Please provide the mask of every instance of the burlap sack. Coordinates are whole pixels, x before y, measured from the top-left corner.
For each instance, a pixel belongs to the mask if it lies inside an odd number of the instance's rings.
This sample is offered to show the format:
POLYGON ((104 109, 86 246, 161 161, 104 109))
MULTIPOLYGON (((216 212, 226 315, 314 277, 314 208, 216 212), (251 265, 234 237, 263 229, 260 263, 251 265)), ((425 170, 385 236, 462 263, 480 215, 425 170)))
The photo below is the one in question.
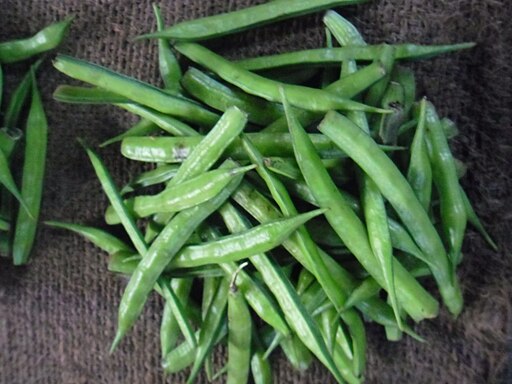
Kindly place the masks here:
MULTIPOLYGON (((438 319, 424 322, 415 329, 429 341, 423 345, 408 338, 398 343, 387 342, 381 329, 369 325, 368 383, 511 383, 512 377, 507 369, 510 339, 511 247, 510 177, 512 82, 512 2, 505 0, 375 0, 369 4, 340 10, 362 30, 369 41, 441 43, 477 41, 476 49, 413 65, 421 73, 419 94, 429 96, 443 113, 457 122, 462 134, 455 140, 457 156, 468 164, 469 170, 463 182, 478 211, 501 247, 499 253, 492 252, 474 231, 470 230, 464 245, 464 261, 459 273, 464 288, 465 308, 459 319, 452 319, 444 309, 438 319)), ((105 255, 76 236, 41 226, 31 265, 16 269, 4 260, 0 260, 0 383, 184 383, 185 374, 166 378, 160 368, 159 325, 162 303, 153 295, 136 327, 112 356, 107 352, 114 334, 117 308, 125 282, 107 271, 105 255)), ((69 37, 59 51, 90 60, 159 85, 155 44, 151 41, 132 42, 132 37, 155 28, 150 0, 59 0, 1 0, 0 5, 0 40, 30 35, 45 25, 71 14, 76 15, 69 37)), ((82 137, 91 144, 96 144, 127 127, 134 119, 112 107, 72 106, 55 103, 50 95, 58 84, 70 81, 54 71, 48 59, 38 75, 50 124, 46 185, 42 218, 101 225, 106 200, 84 153, 76 143, 76 137, 82 137)), ((301 18, 213 42, 209 45, 227 56, 244 56, 319 46, 324 42, 321 15, 301 18)), ((227 1, 176 0, 163 2, 162 7, 167 23, 245 7, 258 1, 227 1)), ((317 363, 305 372, 297 373, 278 357, 273 361, 276 383, 331 383, 334 379, 317 363)), ((119 156, 117 147, 100 151, 119 183, 127 181, 133 165, 119 156)), ((9 90, 26 68, 4 67, 9 90)))

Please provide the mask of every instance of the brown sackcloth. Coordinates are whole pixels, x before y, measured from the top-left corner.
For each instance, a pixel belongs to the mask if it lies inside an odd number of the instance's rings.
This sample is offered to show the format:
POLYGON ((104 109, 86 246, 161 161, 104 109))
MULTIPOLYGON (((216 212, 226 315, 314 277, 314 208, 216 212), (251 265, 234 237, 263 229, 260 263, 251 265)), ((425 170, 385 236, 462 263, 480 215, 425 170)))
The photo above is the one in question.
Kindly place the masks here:
MULTIPOLYGON (((459 275, 464 288, 465 309, 458 319, 452 319, 443 308, 439 318, 421 323, 415 330, 428 341, 422 344, 407 338, 398 343, 387 342, 381 328, 368 325, 368 383, 511 383, 512 376, 507 369, 510 351, 511 271, 511 193, 512 22, 512 2, 505 0, 376 0, 368 4, 339 10, 360 28, 369 42, 393 42, 442 43, 477 41, 477 48, 412 65, 420 74, 418 94, 429 96, 443 114, 456 121, 462 133, 455 139, 457 156, 469 166, 462 183, 501 249, 493 253, 471 229, 464 243, 464 259, 459 275)), ((41 226, 30 266, 15 268, 4 260, 0 260, 0 384, 30 383, 183 383, 185 374, 165 378, 160 367, 159 330, 162 303, 155 294, 149 301, 140 320, 115 353, 109 356, 108 349, 114 336, 118 304, 126 282, 107 271, 107 256, 77 236, 41 226)), ((150 0, 0 0, 0 40, 30 35, 47 24, 71 14, 76 16, 69 37, 59 51, 95 62, 155 84, 160 84, 154 41, 132 42, 133 37, 155 29, 150 0)), ((50 127, 46 182, 42 218, 101 225, 106 201, 89 163, 75 139, 79 136, 94 145, 128 127, 136 119, 111 107, 63 105, 53 101, 51 95, 56 85, 70 81, 55 71, 47 60, 38 74, 50 127)), ((211 42, 209 46, 231 58, 303 48, 321 47, 325 39, 320 15, 301 18, 211 42)), ((240 0, 168 0, 161 4, 167 23, 241 8, 262 1, 240 0)), ((319 363, 304 372, 295 372, 277 356, 273 361, 276 383, 333 383, 333 379, 319 363)), ((134 165, 120 157, 117 146, 100 151, 119 184, 128 180, 134 165)), ((5 66, 8 90, 12 88, 27 67, 5 66)))

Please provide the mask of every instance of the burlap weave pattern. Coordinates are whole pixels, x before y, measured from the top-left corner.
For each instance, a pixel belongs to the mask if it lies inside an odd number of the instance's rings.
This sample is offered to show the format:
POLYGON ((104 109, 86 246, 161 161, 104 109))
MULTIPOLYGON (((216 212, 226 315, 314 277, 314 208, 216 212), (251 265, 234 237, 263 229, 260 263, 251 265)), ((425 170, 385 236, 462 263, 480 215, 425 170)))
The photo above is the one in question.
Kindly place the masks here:
MULTIPOLYGON (((368 4, 339 10, 359 26, 369 41, 441 43, 476 41, 479 45, 474 49, 425 62, 410 64, 420 73, 419 94, 428 96, 444 114, 456 121, 462 134, 456 140, 456 155, 470 166, 463 185, 500 246, 500 253, 492 252, 471 229, 464 245, 464 262, 459 273, 464 289, 465 309, 456 321, 443 310, 439 319, 422 323, 415 329, 429 341, 423 345, 408 338, 398 343, 388 343, 381 330, 370 326, 367 383, 503 383, 512 381, 507 369, 507 341, 511 336, 511 220, 512 70, 512 3, 506 0, 375 0, 368 4)), ((165 379, 160 367, 159 326, 162 303, 155 295, 149 301, 139 322, 117 351, 109 356, 108 348, 114 335, 117 307, 125 282, 107 271, 105 255, 81 239, 66 232, 41 227, 32 263, 26 267, 16 269, 0 259, 0 383, 177 383, 186 381, 184 374, 165 379)), ((0 0, 0 41, 31 34, 47 24, 70 14, 76 15, 69 37, 59 51, 92 61, 159 85, 155 42, 131 42, 132 37, 155 28, 150 0, 0 0)), ((74 139, 81 136, 91 144, 96 144, 127 127, 135 118, 110 107, 61 105, 53 101, 51 95, 57 84, 69 81, 52 69, 49 60, 42 67, 38 77, 50 123, 50 136, 43 218, 101 225, 106 200, 83 152, 74 139)), ((321 46, 324 38, 320 15, 313 15, 210 42, 211 47, 231 58, 321 46)), ((161 3, 167 23, 244 7, 262 1, 240 0, 168 0, 161 3)), ((334 380, 318 363, 302 374, 293 371, 277 357, 274 363, 276 383, 330 383, 334 380)), ((120 157, 116 146, 100 152, 119 184, 127 180, 134 165, 120 157)), ((6 66, 4 70, 8 90, 25 69, 6 66)))

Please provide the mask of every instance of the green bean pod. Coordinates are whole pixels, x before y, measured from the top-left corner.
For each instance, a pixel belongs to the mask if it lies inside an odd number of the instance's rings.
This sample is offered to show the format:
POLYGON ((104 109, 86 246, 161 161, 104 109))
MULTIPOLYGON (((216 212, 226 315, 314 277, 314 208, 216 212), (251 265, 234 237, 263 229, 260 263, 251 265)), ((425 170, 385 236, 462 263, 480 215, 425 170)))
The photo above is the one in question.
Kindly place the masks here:
MULTIPOLYGON (((141 233, 127 207, 126 207, 108 170, 98 155, 91 149, 86 146, 82 143, 85 149, 103 189, 120 220, 120 221, 137 251, 141 255, 145 255, 147 251, 147 246, 141 233)), ((157 281, 155 280, 152 285, 157 281)))
POLYGON ((69 17, 61 21, 47 26, 29 38, 9 41, 0 43, 0 63, 12 63, 24 60, 39 54, 56 48, 62 41, 74 17, 69 17))
POLYGON ((254 384, 272 384, 273 382, 271 368, 268 359, 264 358, 262 352, 256 351, 251 358, 251 371, 254 384))
MULTIPOLYGON (((204 322, 209 312, 211 305, 221 283, 222 279, 218 278, 205 278, 203 282, 203 292, 201 304, 201 318, 203 322, 204 322)), ((204 356, 204 370, 206 374, 207 379, 210 383, 213 379, 213 365, 212 356, 208 351, 204 356)), ((204 339, 208 342, 211 340, 204 339)))
POLYGON ((322 333, 329 349, 332 355, 335 341, 335 337, 338 325, 338 313, 334 307, 330 307, 330 308, 320 313, 317 320, 320 325, 322 333))
POLYGON ((3 154, 5 158, 9 161, 18 143, 23 136, 23 131, 17 128, 10 128, 4 127, 0 129, 0 150, 3 154))
POLYGON ((368 277, 359 284, 352 292, 348 298, 346 302, 346 307, 349 308, 358 304, 363 301, 370 299, 375 296, 381 291, 381 287, 372 277, 368 277))
POLYGON ((222 116, 217 123, 205 137, 198 137, 201 141, 195 147, 192 152, 183 153, 183 163, 175 176, 168 185, 168 188, 182 182, 187 179, 198 175, 203 172, 208 170, 219 158, 226 148, 243 130, 247 122, 247 114, 236 107, 230 107, 222 116))
MULTIPOLYGON (((292 334, 286 338, 280 338, 279 345, 284 355, 294 369, 300 371, 306 371, 310 366, 313 360, 313 355, 296 334, 292 334)), ((268 355, 268 350, 265 354, 268 355)))
POLYGON ((387 326, 389 327, 385 327, 386 340, 390 341, 400 341, 403 337, 403 332, 397 327, 391 326, 387 326))
POLYGON ((47 138, 47 134, 48 126, 40 95, 37 86, 35 77, 34 66, 31 70, 32 97, 31 104, 26 123, 25 140, 25 150, 22 174, 21 191, 21 197, 28 209, 20 208, 16 221, 12 249, 14 264, 19 265, 26 264, 35 239, 38 220, 41 206, 46 158, 47 138))
POLYGON ((178 324, 172 312, 171 304, 166 300, 162 313, 160 328, 160 344, 162 360, 175 346, 177 341, 180 336, 180 332, 178 324))
MULTIPOLYGON (((246 172, 254 168, 254 166, 248 166, 230 169, 221 169, 210 171, 198 176, 189 179, 171 188, 167 189, 156 195, 149 195, 137 196, 132 199, 126 200, 125 203, 135 217, 141 218, 149 216, 156 213, 169 212, 176 212, 202 203, 217 195, 230 181, 235 176, 246 172)), ((119 219, 113 207, 108 207, 105 214, 105 221, 110 225, 120 223, 119 219)))
POLYGON ((366 0, 317 0, 314 2, 303 0, 276 0, 269 2, 226 13, 181 22, 162 31, 143 35, 139 38, 165 38, 177 41, 195 41, 209 39, 222 36, 233 33, 239 32, 254 27, 318 11, 332 7, 360 3, 366 0))
MULTIPOLYGON (((189 343, 185 341, 167 354, 162 360, 162 367, 166 373, 170 374, 178 372, 188 367, 194 363, 194 359, 196 358, 197 348, 192 347, 189 343)), ((227 326, 225 319, 221 319, 220 329, 216 332, 215 336, 214 345, 219 343, 227 334, 227 326)), ((196 339, 199 337, 200 331, 195 331, 196 339)))
MULTIPOLYGON (((366 364, 366 338, 361 319, 352 311, 346 311, 341 315, 343 319, 348 324, 351 333, 354 351, 357 351, 354 361, 354 369, 357 375, 361 374, 366 364)), ((327 295, 334 304, 338 311, 344 304, 346 299, 344 295, 333 295, 333 291, 330 289, 331 285, 323 283, 325 279, 324 275, 330 275, 321 258, 319 264, 324 268, 317 274, 317 278, 326 289, 327 295)), ((296 124, 295 128, 299 128, 296 121, 294 121, 292 113, 287 103, 283 102, 287 120, 290 131, 292 131, 290 124, 296 124)), ((353 378, 349 369, 341 363, 337 365, 345 379, 350 382, 354 382, 353 378)), ((309 244, 309 248, 316 251, 316 246, 312 243, 311 238, 307 235, 306 249, 309 244)), ((280 89, 281 99, 284 99, 284 89, 280 89)), ((296 141, 294 141, 294 152, 297 159, 297 152, 295 148, 296 141)), ((352 111, 348 112, 357 114, 362 112, 352 111)), ((356 69, 354 64, 354 73, 356 69)), ((321 268, 317 268, 319 272, 321 268)))
POLYGON ((206 278, 203 283, 202 297, 201 302, 201 319, 203 322, 208 312, 208 310, 219 287, 220 283, 222 279, 218 278, 206 278))
POLYGON ((197 342, 191 325, 189 319, 185 314, 185 309, 184 305, 178 296, 171 287, 168 280, 161 277, 158 280, 158 284, 161 288, 162 294, 166 301, 166 305, 169 305, 179 327, 186 340, 191 346, 195 347, 197 346, 197 342))
POLYGON ((198 104, 194 102, 181 97, 173 96, 151 85, 118 73, 104 67, 79 59, 64 55, 58 55, 53 64, 56 69, 65 74, 71 77, 91 84, 130 99, 136 102, 172 116, 177 116, 189 121, 209 126, 212 126, 218 119, 217 115, 205 109, 198 104))
MULTIPOLYGON (((294 158, 272 157, 264 157, 263 162, 264 166, 274 173, 294 180, 302 179, 302 177, 299 168, 294 158)), ((333 159, 322 159, 322 162, 335 182, 342 184, 350 181, 350 171, 344 162, 343 158, 333 159)))
POLYGON ((391 75, 391 81, 400 84, 403 91, 404 102, 403 103, 403 109, 404 115, 408 115, 410 112, 413 105, 416 100, 416 82, 414 72, 410 68, 399 65, 395 65, 393 71, 391 75))
MULTIPOLYGON (((363 47, 367 45, 358 30, 350 22, 334 11, 327 11, 324 17, 323 21, 329 31, 330 31, 341 46, 359 46, 363 47)), ((347 117, 356 123, 365 131, 369 131, 369 126, 367 120, 366 115, 356 111, 347 113, 347 117)), ((343 77, 347 77, 357 72, 357 63, 352 59, 343 59, 341 75, 343 77)), ((382 68, 383 72, 383 76, 369 87, 367 94, 389 77, 389 63, 379 61, 379 64, 382 68)), ((382 51, 379 57, 382 58, 386 50, 384 44, 382 51)), ((385 116, 381 116, 381 118, 385 118, 385 116)))
POLYGON ((135 136, 140 136, 149 135, 155 133, 159 131, 159 127, 154 123, 146 119, 141 119, 135 124, 131 127, 125 131, 111 138, 106 140, 99 145, 101 147, 105 147, 122 140, 126 137, 135 136))
MULTIPOLYGON (((121 146, 121 153, 128 159, 147 162, 176 163, 184 162, 188 159, 197 159, 193 151, 203 142, 203 136, 191 136, 187 137, 129 137, 124 139, 121 146)), ((246 133, 248 137, 260 153, 265 157, 289 157, 293 156, 293 148, 290 133, 246 133)), ((332 141, 323 135, 314 133, 309 135, 321 157, 325 159, 334 159, 346 157, 345 153, 338 148, 332 141)), ((240 138, 233 138, 232 142, 225 146, 225 156, 240 160, 247 160, 249 155, 242 149, 240 138)), ((401 147, 387 146, 381 146, 383 150, 390 151, 401 150, 401 147)))
MULTIPOLYGON (((12 155, 18 145, 19 140, 23 137, 23 131, 17 128, 9 128, 5 127, 0 129, 0 151, 4 154, 0 157, 5 158, 4 163, 10 163, 12 155)), ((13 199, 13 195, 8 188, 0 189, 0 211, 5 220, 11 222, 15 206, 13 199)), ((18 188, 13 180, 9 180, 10 176, 10 170, 4 170, 4 180, 11 183, 10 190, 18 191, 18 188)), ((21 198, 21 194, 17 197, 21 198)), ((9 222, 9 229, 11 226, 9 222)))
POLYGON ((422 99, 419 108, 418 124, 416 130, 410 149, 410 157, 409 166, 407 172, 407 180, 418 199, 426 211, 429 209, 431 200, 432 188, 432 169, 429 157, 425 134, 426 112, 426 99, 422 99))
MULTIPOLYGON (((181 162, 191 157, 192 152, 198 144, 202 141, 202 136, 196 137, 130 137, 123 140, 121 147, 122 154, 129 159, 148 162, 163 162, 170 163, 181 162)), ((293 154, 290 135, 281 133, 248 133, 247 135, 263 156, 289 156, 293 154)), ((315 134, 311 134, 311 139, 316 145, 317 149, 323 157, 331 158, 344 156, 342 152, 335 148, 335 145, 323 135, 315 134)), ((225 154, 234 159, 247 159, 248 156, 241 146, 240 139, 235 139, 232 144, 227 147, 225 154)))
POLYGON ((498 247, 494 241, 488 233, 474 210, 470 201, 465 191, 461 188, 461 192, 465 207, 468 221, 481 235, 494 250, 498 252, 498 247))
MULTIPOLYGON (((108 267, 109 271, 119 273, 126 275, 132 275, 141 260, 141 256, 132 252, 123 251, 119 251, 110 255, 108 267)), ((223 277, 225 274, 222 269, 217 266, 211 265, 201 267, 181 269, 164 270, 164 276, 171 278, 196 278, 194 277, 204 278, 215 277, 213 278, 223 277)))
POLYGON ((4 153, 4 152, 0 151, 0 185, 3 185, 18 201, 22 207, 26 211, 28 215, 31 215, 29 208, 25 202, 17 186, 9 167, 9 162, 4 153))
POLYGON ((199 70, 193 67, 188 69, 181 81, 183 86, 192 96, 213 108, 220 111, 224 111, 231 106, 236 106, 244 111, 248 114, 248 120, 256 124, 267 125, 271 123, 283 115, 283 111, 279 104, 269 102, 260 98, 249 95, 239 90, 227 86, 216 80, 199 70))
MULTIPOLYGON (((193 364, 195 357, 197 348, 195 348, 189 343, 185 341, 173 349, 163 357, 162 362, 162 367, 167 374, 176 373, 188 367, 193 364)), ((199 330, 195 332, 196 338, 199 334, 199 330)))
POLYGON ((459 131, 455 122, 448 118, 445 117, 441 119, 441 121, 442 127, 446 137, 449 140, 455 137, 459 134, 459 131))
POLYGON ((292 180, 288 178, 281 177, 280 179, 286 187, 290 194, 298 198, 303 201, 315 206, 319 206, 315 199, 311 190, 304 180, 302 178, 298 180, 292 180))
MULTIPOLYGON (((383 47, 380 45, 369 45, 364 47, 358 46, 335 48, 324 48, 298 51, 267 56, 261 56, 237 61, 236 64, 241 68, 252 71, 267 70, 267 69, 291 66, 338 64, 345 60, 368 61, 372 61, 379 59, 383 47)), ((476 44, 471 42, 449 45, 429 45, 399 44, 391 46, 395 49, 394 56, 396 60, 411 60, 431 58, 442 54, 472 48, 476 44)))
POLYGON ((43 60, 38 60, 31 66, 31 70, 28 71, 19 84, 15 89, 6 107, 3 122, 3 126, 9 128, 15 128, 19 123, 19 117, 26 101, 28 97, 31 93, 32 85, 32 76, 31 71, 36 72, 43 60))
MULTIPOLYGON (((358 378, 356 373, 353 370, 352 365, 352 361, 342 348, 335 342, 333 346, 333 350, 332 352, 333 358, 336 364, 339 368, 343 375, 343 376, 347 383, 352 384, 359 384, 362 382, 360 378, 358 378)), ((342 327, 338 327, 339 330, 342 327)))
MULTIPOLYGON (((158 39, 158 60, 160 75, 164 83, 165 89, 171 93, 177 94, 182 90, 180 83, 182 72, 179 64, 168 42, 164 39, 158 39)), ((155 16, 158 32, 162 32, 165 28, 163 19, 159 6, 153 3, 153 11, 155 16)))
POLYGON ((134 252, 132 248, 124 242, 116 237, 105 231, 100 229, 77 224, 54 221, 45 221, 45 224, 52 227, 57 228, 65 229, 76 233, 83 237, 104 251, 110 254, 122 251, 134 252))
POLYGON ((181 251, 172 261, 171 266, 175 268, 188 268, 207 264, 220 263, 235 261, 246 258, 254 254, 265 252, 270 250, 280 245, 293 232, 307 221, 323 212, 322 210, 316 210, 310 212, 264 224, 255 227, 245 232, 238 233, 218 239, 204 244, 188 246, 181 251))
POLYGON ((160 232, 162 229, 164 225, 163 223, 157 223, 153 216, 153 218, 152 219, 148 221, 146 227, 144 237, 144 238, 147 244, 153 243, 152 242, 160 232))
POLYGON ((359 69, 354 66, 354 70, 343 74, 339 79, 328 85, 325 89, 333 93, 347 97, 353 97, 357 96, 362 92, 366 90, 382 79, 387 74, 386 69, 380 60, 375 60, 374 62, 359 69))
POLYGON ((342 312, 341 317, 344 323, 347 325, 349 333, 351 337, 353 354, 353 360, 352 365, 354 374, 358 379, 363 377, 364 372, 366 368, 366 349, 367 345, 365 328, 362 319, 356 311, 348 309, 342 312))
POLYGON ((461 261, 461 251, 467 220, 466 210, 461 192, 456 170, 455 162, 442 128, 441 124, 434 107, 431 103, 427 102, 426 107, 426 133, 429 155, 432 167, 432 175, 440 200, 441 222, 446 240, 449 250, 448 255, 450 260, 454 267, 461 261))
POLYGON ((151 170, 143 172, 136 176, 127 184, 120 191, 121 195, 131 192, 135 191, 135 189, 139 189, 167 182, 176 174, 178 167, 177 165, 171 165, 163 164, 151 170))
MULTIPOLYGON (((164 358, 174 347, 179 337, 179 326, 175 315, 174 315, 172 306, 169 300, 166 300, 162 316, 160 331, 161 353, 164 358)), ((186 278, 174 278, 170 280, 170 288, 174 293, 177 299, 186 307, 188 303, 189 295, 192 284, 192 279, 186 278)))
MULTIPOLYGON (((92 164, 105 192, 125 229, 140 255, 145 255, 147 252, 147 247, 140 231, 123 203, 120 195, 108 171, 97 154, 84 145, 92 164)), ((154 286, 157 291, 165 296, 173 313, 175 316, 178 324, 187 338, 189 343, 193 344, 195 343, 190 326, 187 321, 183 309, 173 292, 166 288, 165 283, 161 278, 157 281, 153 282, 152 287, 154 286)), ((119 251, 114 254, 125 253, 127 251, 119 251)), ((109 262, 109 267, 112 265, 109 262)))
POLYGON ((10 222, 5 219, 1 218, 0 219, 0 231, 4 231, 6 232, 10 230, 11 226, 10 222))
MULTIPOLYGON (((328 85, 324 90, 349 98, 353 98, 368 88, 377 81, 381 79, 386 74, 385 70, 380 62, 375 62, 350 74, 346 74, 336 81, 328 85)), ((296 115, 300 123, 306 126, 323 118, 319 114, 303 110, 297 110, 296 115)), ((265 128, 263 132, 269 133, 274 132, 288 132, 286 116, 283 116, 265 128)))
MULTIPOLYGON (((215 125, 206 136, 200 138, 200 142, 191 150, 183 150, 183 148, 177 148, 178 152, 186 156, 176 174, 167 184, 166 189, 169 189, 186 180, 210 169, 213 165, 219 159, 226 149, 245 128, 247 121, 247 114, 236 107, 230 107, 221 117, 215 125)), ((162 223, 166 223, 170 218, 170 214, 166 213, 155 215, 155 221, 162 223)))
POLYGON ((54 99, 60 102, 75 104, 97 104, 99 105, 104 104, 127 103, 132 102, 129 98, 120 95, 114 92, 98 87, 89 87, 66 85, 59 85, 55 90, 53 94, 54 99))
POLYGON ((236 283, 236 273, 229 288, 228 299, 228 352, 227 375, 226 383, 231 384, 238 384, 247 382, 249 377, 251 358, 251 345, 252 323, 251 315, 248 307, 243 295, 238 289, 236 283))
MULTIPOLYGON (((97 87, 85 87, 65 85, 60 85, 53 93, 54 99, 61 102, 72 103, 88 104, 92 103, 97 104, 113 104, 119 107, 137 115, 159 126, 160 128, 173 135, 180 136, 198 135, 197 131, 192 128, 188 125, 168 115, 142 105, 131 102, 131 100, 110 91, 97 87)), ((144 134, 149 133, 145 129, 144 134)), ((133 131, 129 134, 133 137, 133 131)))
MULTIPOLYGON (((350 365, 350 361, 339 346, 336 343, 335 346, 333 353, 333 357, 337 365, 343 367, 349 367, 350 365)), ((345 369, 345 377, 347 378, 347 382, 351 384, 357 384, 362 382, 357 378, 353 372, 347 369, 345 369)))
POLYGON ((370 88, 367 93, 364 100, 367 104, 376 106, 381 105, 381 101, 388 87, 391 77, 391 73, 394 65, 395 59, 394 47, 391 45, 383 44, 381 50, 379 58, 385 69, 386 74, 383 78, 374 84, 370 88))
POLYGON ((308 289, 315 280, 315 276, 310 272, 306 269, 304 267, 301 271, 297 280, 296 290, 299 295, 303 295, 301 294, 308 289))
POLYGON ((382 143, 387 144, 392 144, 396 145, 397 142, 399 129, 407 118, 406 109, 405 91, 403 86, 399 83, 394 81, 390 81, 382 97, 380 106, 392 110, 391 114, 381 116, 378 132, 379 137, 382 143))
POLYGON ((274 173, 288 178, 294 180, 301 178, 300 171, 293 158, 273 157, 264 157, 263 162, 266 168, 274 173))
POLYGON ((388 224, 392 243, 394 248, 407 253, 428 264, 430 264, 429 260, 418 247, 405 228, 401 224, 394 220, 388 217, 388 224))
POLYGON ((120 250, 113 253, 109 254, 108 266, 108 270, 111 272, 118 273, 126 275, 131 275, 136 268, 141 258, 140 255, 133 251, 124 250, 120 250))
MULTIPOLYGON (((390 326, 386 327, 385 326, 385 331, 387 339, 391 341, 398 341, 402 339, 404 335, 404 334, 403 330, 398 327, 390 326)), ((403 310, 400 310, 400 316, 405 319, 407 315, 405 314, 403 310)))
POLYGON ((370 245, 373 252, 380 265, 385 283, 385 287, 388 294, 389 300, 394 311, 397 322, 399 328, 403 328, 399 314, 399 305, 396 292, 396 285, 394 273, 394 267, 392 243, 384 200, 376 184, 368 176, 363 176, 362 185, 362 197, 363 207, 370 245))
POLYGON ((198 135, 198 132, 187 124, 164 113, 162 113, 135 103, 126 103, 122 104, 114 104, 117 106, 152 122, 162 129, 172 135, 181 136, 187 136, 198 135))

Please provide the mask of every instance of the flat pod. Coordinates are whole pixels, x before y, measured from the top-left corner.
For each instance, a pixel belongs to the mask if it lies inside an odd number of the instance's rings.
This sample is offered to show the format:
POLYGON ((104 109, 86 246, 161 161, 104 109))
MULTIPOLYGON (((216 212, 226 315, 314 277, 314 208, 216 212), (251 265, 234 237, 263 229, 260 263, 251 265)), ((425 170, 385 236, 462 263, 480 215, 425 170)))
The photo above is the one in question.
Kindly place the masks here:
POLYGON ((215 15, 179 23, 162 31, 141 36, 142 38, 155 37, 166 38, 181 41, 196 41, 218 37, 277 21, 302 15, 333 7, 360 3, 365 0, 316 0, 313 2, 306 0, 275 0, 270 2, 223 14, 215 15))
POLYGON ((41 206, 46 160, 46 156, 48 125, 39 92, 36 84, 35 73, 31 68, 32 84, 31 104, 27 119, 25 135, 25 149, 22 173, 21 196, 29 210, 21 208, 16 219, 14 238, 12 248, 14 264, 21 265, 27 262, 35 239, 38 220, 41 206))

